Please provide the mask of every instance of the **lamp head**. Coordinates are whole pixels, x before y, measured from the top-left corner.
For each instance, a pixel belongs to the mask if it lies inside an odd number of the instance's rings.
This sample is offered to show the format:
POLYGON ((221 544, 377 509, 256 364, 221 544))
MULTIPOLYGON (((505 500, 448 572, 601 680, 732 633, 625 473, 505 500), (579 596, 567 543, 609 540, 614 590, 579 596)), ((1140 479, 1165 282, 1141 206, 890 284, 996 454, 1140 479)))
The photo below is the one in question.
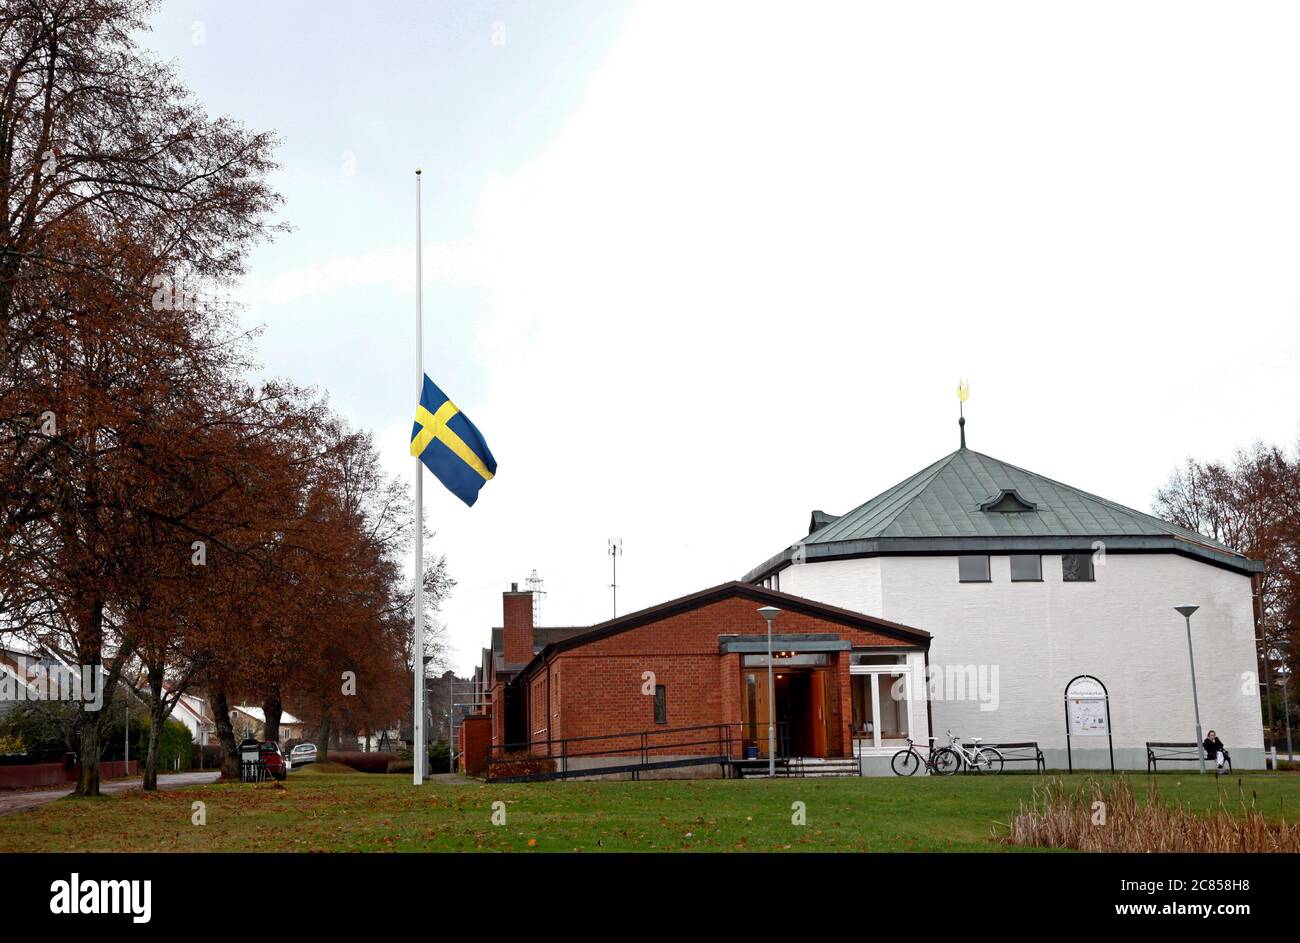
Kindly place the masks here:
POLYGON ((781 611, 778 607, 770 606, 765 606, 758 609, 757 612, 770 624, 781 611))
POLYGON ((1174 607, 1176 611, 1183 615, 1187 619, 1200 608, 1197 605, 1188 605, 1183 605, 1174 607))

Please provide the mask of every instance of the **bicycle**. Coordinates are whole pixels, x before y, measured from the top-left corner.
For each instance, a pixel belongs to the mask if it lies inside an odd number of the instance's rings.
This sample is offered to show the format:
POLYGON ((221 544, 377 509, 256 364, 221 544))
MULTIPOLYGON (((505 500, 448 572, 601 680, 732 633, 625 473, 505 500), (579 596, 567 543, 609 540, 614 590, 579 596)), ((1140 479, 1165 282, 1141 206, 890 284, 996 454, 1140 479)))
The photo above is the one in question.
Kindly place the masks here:
POLYGON ((935 750, 935 737, 929 737, 929 756, 923 756, 915 747, 914 742, 910 737, 906 739, 907 747, 894 755, 891 761, 891 767, 896 775, 903 776, 914 775, 923 765, 929 774, 940 775, 954 775, 963 763, 960 756, 948 746, 935 750))
POLYGON ((959 755, 960 765, 977 774, 986 773, 995 775, 1001 772, 1004 766, 1004 759, 1001 753, 993 747, 980 747, 981 737, 972 738, 973 749, 969 752, 949 728, 947 735, 950 740, 950 746, 946 748, 959 755))

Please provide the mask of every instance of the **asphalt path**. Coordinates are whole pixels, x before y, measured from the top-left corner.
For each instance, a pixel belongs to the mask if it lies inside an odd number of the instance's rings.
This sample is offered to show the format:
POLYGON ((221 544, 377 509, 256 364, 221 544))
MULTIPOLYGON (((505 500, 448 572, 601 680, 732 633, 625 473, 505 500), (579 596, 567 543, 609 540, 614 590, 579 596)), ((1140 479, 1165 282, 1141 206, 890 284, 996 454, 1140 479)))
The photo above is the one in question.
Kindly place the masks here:
MULTIPOLYGON (((71 794, 73 789, 69 787, 0 791, 0 815, 26 811, 71 794)), ((220 771, 203 771, 166 774, 159 774, 158 785, 160 790, 185 788, 190 786, 215 782, 219 779, 220 771)), ((135 777, 102 782, 100 787, 101 793, 108 795, 142 789, 142 778, 135 777)))

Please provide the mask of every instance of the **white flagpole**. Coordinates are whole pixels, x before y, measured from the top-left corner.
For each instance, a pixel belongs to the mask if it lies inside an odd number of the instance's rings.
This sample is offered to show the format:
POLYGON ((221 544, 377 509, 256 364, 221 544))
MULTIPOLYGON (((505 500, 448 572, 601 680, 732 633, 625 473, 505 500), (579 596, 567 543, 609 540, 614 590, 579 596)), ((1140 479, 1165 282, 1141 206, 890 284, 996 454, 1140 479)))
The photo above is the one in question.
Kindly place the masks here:
MULTIPOLYGON (((415 552, 414 561, 415 577, 414 600, 414 667, 413 754, 413 781, 416 786, 422 785, 427 758, 424 742, 424 665, 423 542, 422 463, 418 455, 415 459, 415 552)), ((417 369, 417 404, 422 393, 423 379, 422 302, 422 262, 420 194, 421 170, 416 168, 416 331, 417 369)))

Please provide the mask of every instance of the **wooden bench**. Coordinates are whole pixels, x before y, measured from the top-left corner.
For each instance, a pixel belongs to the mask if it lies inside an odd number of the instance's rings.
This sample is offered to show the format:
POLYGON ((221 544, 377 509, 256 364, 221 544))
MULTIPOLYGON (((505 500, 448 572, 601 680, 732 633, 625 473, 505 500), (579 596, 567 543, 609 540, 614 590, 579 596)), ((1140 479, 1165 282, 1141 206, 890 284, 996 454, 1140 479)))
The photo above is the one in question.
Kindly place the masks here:
MULTIPOLYGON (((1193 742, 1146 742, 1148 773, 1157 771, 1159 762, 1199 762, 1205 754, 1201 744, 1193 742)), ((1224 750, 1225 761, 1228 771, 1232 772, 1231 756, 1224 750)), ((1214 764, 1213 758, 1206 757, 1207 764, 1214 764)))
MULTIPOLYGON (((1005 763, 1021 762, 1034 763, 1038 772, 1045 772, 1045 759, 1036 741, 1026 741, 1024 742, 989 743, 981 742, 979 747, 990 747, 998 750, 1002 755, 1005 763)), ((962 745, 968 750, 973 751, 976 744, 966 743, 962 745)))

